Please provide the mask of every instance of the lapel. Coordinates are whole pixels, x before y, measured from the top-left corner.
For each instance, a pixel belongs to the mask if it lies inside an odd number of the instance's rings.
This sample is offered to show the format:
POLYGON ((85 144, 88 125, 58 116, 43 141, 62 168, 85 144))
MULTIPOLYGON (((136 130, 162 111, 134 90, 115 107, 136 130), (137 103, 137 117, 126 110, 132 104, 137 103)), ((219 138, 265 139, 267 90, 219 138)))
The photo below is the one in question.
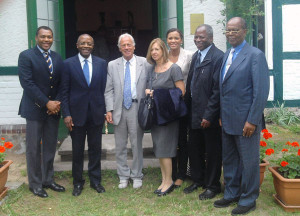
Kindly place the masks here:
MULTIPOLYGON (((195 71, 198 71, 195 74, 195 78, 197 81, 197 79, 200 74, 200 72, 201 68, 202 68, 211 62, 211 57, 214 49, 214 45, 212 44, 211 48, 210 48, 205 57, 198 67, 197 67, 195 71)), ((197 59, 197 56, 196 57, 197 59)))
POLYGON ((122 58, 121 56, 118 60, 117 58, 117 70, 119 75, 122 92, 123 92, 124 86, 124 67, 122 59, 122 58))
POLYGON ((225 64, 227 59, 230 52, 230 49, 228 49, 224 55, 222 65, 220 69, 219 83, 222 84, 223 83, 222 74, 223 68, 225 64))
POLYGON ((87 88, 88 86, 84 76, 82 66, 81 68, 81 64, 77 53, 76 57, 75 55, 73 61, 75 69, 75 74, 77 74, 79 78, 79 81, 80 79, 83 83, 84 81, 84 84, 87 88))
MULTIPOLYGON (((232 63, 227 72, 224 78, 223 83, 229 78, 236 69, 245 59, 247 55, 248 47, 248 45, 247 42, 235 59, 232 63)), ((228 55, 227 56, 228 58, 228 55)))
POLYGON ((175 63, 178 65, 183 66, 185 64, 186 60, 186 56, 182 47, 180 47, 180 51, 178 59, 179 60, 175 63))
MULTIPOLYGON (((34 51, 37 56, 37 58, 41 66, 43 67, 44 71, 47 71, 50 75, 50 71, 47 64, 45 59, 43 55, 37 47, 37 45, 34 49, 34 51)), ((54 64, 53 60, 52 60, 52 64, 54 64)), ((50 57, 52 58, 52 56, 50 57)))
POLYGON ((92 76, 90 86, 97 81, 92 81, 97 79, 97 78, 100 74, 97 72, 100 71, 99 68, 100 67, 95 57, 92 55, 92 76))
POLYGON ((143 62, 141 61, 140 60, 138 56, 134 56, 136 57, 136 85, 137 85, 140 75, 143 69, 143 62))

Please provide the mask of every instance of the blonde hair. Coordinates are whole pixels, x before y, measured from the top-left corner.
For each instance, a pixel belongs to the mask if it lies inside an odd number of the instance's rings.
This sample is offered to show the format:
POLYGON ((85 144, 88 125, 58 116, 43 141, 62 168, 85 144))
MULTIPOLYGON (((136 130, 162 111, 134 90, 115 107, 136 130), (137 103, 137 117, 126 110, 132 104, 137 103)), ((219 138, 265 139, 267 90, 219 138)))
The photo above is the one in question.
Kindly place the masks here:
POLYGON ((168 50, 166 44, 159 38, 155 38, 157 39, 153 39, 150 44, 148 48, 147 54, 146 58, 148 62, 149 63, 153 65, 156 64, 155 60, 152 58, 151 53, 152 46, 156 43, 158 44, 158 45, 162 50, 163 56, 162 54, 163 62, 164 63, 168 62, 168 50))

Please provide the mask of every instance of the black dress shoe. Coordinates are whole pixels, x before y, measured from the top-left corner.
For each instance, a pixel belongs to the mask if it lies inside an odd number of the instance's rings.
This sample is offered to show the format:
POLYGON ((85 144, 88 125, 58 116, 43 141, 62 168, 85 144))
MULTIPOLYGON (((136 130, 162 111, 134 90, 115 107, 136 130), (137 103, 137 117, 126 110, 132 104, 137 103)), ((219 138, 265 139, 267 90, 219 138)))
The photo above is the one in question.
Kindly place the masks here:
POLYGON ((154 192, 154 194, 159 194, 161 191, 161 189, 156 189, 154 192))
POLYGON ((165 196, 169 193, 171 193, 174 189, 174 184, 173 184, 165 191, 161 191, 156 195, 161 196, 165 196))
POLYGON ((48 195, 46 191, 44 189, 40 188, 36 188, 32 189, 34 188, 29 188, 30 190, 33 194, 42 198, 44 198, 48 197, 48 195))
POLYGON ((191 193, 196 190, 200 187, 202 187, 202 185, 197 183, 193 183, 193 184, 187 187, 183 190, 185 194, 187 194, 191 193))
POLYGON ((199 195, 199 199, 202 200, 211 199, 215 197, 216 195, 220 193, 221 192, 215 192, 211 190, 207 189, 205 191, 199 195))
POLYGON ((256 209, 256 203, 253 204, 255 205, 247 206, 242 206, 238 205, 237 207, 232 210, 231 214, 234 215, 243 215, 247 214, 252 211, 256 209))
POLYGON ((239 201, 239 197, 231 200, 228 200, 223 198, 219 200, 216 200, 214 203, 214 207, 219 208, 224 208, 229 206, 233 203, 235 203, 239 201))
POLYGON ((81 193, 83 189, 83 186, 81 185, 74 185, 74 188, 72 194, 74 196, 79 196, 81 193))
POLYGON ((174 189, 180 188, 181 186, 182 185, 178 185, 174 184, 174 189))
POLYGON ((48 185, 43 185, 43 189, 44 188, 48 189, 49 188, 54 191, 59 192, 64 192, 65 190, 66 189, 62 186, 54 182, 48 185))
POLYGON ((92 184, 89 186, 98 192, 99 193, 104 193, 105 192, 105 188, 99 183, 98 185, 92 184))

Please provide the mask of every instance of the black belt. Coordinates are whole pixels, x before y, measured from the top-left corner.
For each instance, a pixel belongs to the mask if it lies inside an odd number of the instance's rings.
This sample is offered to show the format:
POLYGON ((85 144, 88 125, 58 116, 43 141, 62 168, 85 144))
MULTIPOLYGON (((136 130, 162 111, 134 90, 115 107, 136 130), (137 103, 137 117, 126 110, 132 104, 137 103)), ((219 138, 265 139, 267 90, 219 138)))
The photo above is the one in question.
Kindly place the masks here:
POLYGON ((132 102, 136 102, 137 104, 138 100, 136 99, 132 99, 132 102))

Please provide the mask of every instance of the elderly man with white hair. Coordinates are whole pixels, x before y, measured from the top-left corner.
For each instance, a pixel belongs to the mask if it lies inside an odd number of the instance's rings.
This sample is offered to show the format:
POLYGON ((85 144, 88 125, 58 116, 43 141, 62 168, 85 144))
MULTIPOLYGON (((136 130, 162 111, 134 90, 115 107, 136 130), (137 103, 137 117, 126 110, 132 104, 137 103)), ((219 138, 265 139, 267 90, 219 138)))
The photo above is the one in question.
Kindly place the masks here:
POLYGON ((120 179, 119 188, 122 189, 128 186, 129 179, 133 179, 133 188, 140 188, 142 185, 142 180, 143 176, 142 172, 143 164, 143 155, 142 142, 144 131, 139 127, 137 115, 140 99, 145 97, 145 93, 148 70, 147 69, 149 66, 145 58, 134 55, 135 45, 134 39, 130 34, 126 33, 120 36, 118 40, 118 45, 119 49, 123 56, 108 63, 108 68, 107 81, 105 93, 106 112, 107 110, 106 118, 107 122, 114 125, 114 132, 116 151, 117 172, 120 179), (130 168, 127 163, 127 145, 128 135, 131 144, 133 159, 132 167, 130 168))

